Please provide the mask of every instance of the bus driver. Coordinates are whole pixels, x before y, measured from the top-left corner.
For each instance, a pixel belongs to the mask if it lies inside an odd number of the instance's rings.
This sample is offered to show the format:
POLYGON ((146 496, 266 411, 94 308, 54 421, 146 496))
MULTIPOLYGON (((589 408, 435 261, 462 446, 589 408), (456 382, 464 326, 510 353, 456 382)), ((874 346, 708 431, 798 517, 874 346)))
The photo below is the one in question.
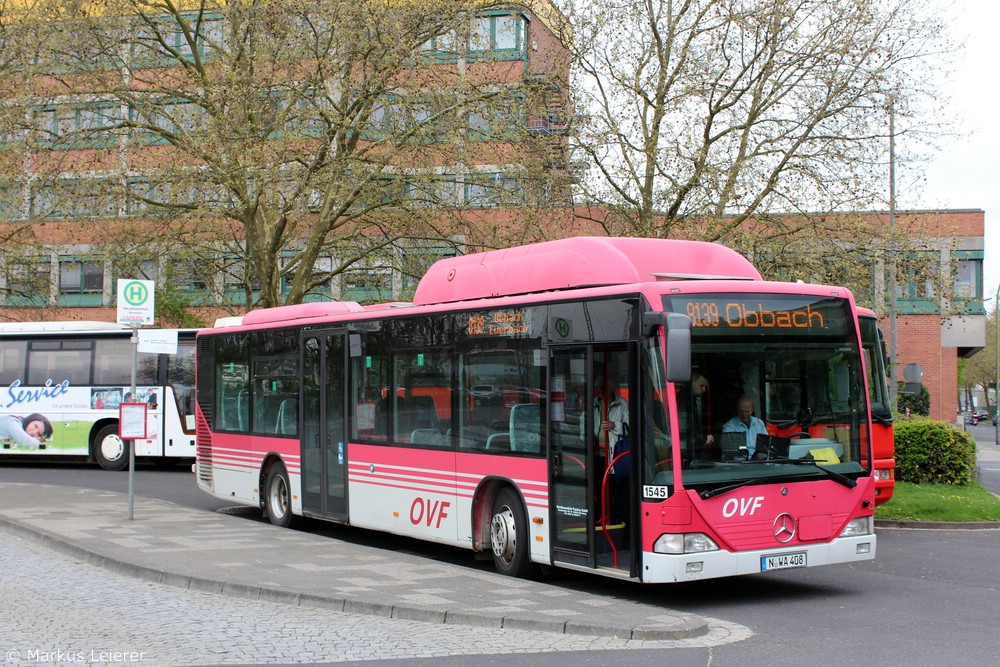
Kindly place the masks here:
POLYGON ((722 433, 745 433, 748 458, 752 458, 755 452, 757 436, 762 434, 767 435, 766 425, 762 420, 754 416, 754 401, 749 395, 741 395, 737 402, 736 415, 724 424, 722 428, 722 433))

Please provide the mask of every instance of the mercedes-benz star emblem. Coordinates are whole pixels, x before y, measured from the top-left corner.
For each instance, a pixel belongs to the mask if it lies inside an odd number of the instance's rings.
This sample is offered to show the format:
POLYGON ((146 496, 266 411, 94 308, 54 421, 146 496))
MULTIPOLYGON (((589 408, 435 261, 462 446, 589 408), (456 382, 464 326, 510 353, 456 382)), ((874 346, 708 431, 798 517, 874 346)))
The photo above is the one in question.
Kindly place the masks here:
POLYGON ((795 534, 795 522, 794 517, 787 513, 782 513, 776 517, 773 526, 773 534, 777 541, 781 543, 787 543, 792 540, 795 534))

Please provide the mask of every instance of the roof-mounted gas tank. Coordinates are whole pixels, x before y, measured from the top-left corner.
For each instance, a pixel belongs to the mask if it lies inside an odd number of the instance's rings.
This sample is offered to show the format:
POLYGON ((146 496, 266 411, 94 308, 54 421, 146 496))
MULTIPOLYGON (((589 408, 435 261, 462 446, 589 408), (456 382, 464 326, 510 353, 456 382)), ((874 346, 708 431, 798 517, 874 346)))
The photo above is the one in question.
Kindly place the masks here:
POLYGON ((575 237, 547 242, 444 259, 433 264, 416 288, 413 303, 419 305, 597 286, 628 284, 667 280, 722 279, 760 280, 761 276, 748 260, 725 246, 705 242, 639 238, 575 237))

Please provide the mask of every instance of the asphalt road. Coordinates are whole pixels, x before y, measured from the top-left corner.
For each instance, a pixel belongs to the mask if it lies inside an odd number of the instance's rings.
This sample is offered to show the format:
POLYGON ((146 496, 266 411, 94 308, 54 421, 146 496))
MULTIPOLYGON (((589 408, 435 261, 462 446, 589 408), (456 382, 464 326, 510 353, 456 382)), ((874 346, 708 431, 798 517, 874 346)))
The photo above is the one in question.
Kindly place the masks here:
MULTIPOLYGON (((825 665, 838 660, 863 660, 872 664, 920 666, 948 664, 954 666, 992 664, 996 644, 993 627, 1000 600, 1000 530, 953 530, 943 531, 880 529, 877 560, 852 566, 835 566, 677 585, 641 586, 561 570, 546 580, 568 588, 641 601, 669 599, 671 608, 750 627, 754 635, 735 643, 710 646, 679 646, 617 651, 596 647, 583 653, 569 649, 526 655, 523 646, 475 658, 489 663, 561 665, 633 664, 642 660, 675 665, 825 665)), ((127 491, 128 473, 111 473, 91 466, 4 464, 0 466, 0 481, 32 482, 127 491)), ((198 491, 189 467, 166 469, 142 466, 135 475, 136 494, 212 511, 229 505, 198 491)), ((484 567, 464 551, 337 526, 311 522, 305 529, 377 548, 403 550, 460 568, 484 567)), ((455 648, 432 659, 422 658, 401 663, 467 665, 470 653, 455 648)), ((259 520, 252 511, 243 514, 249 520, 259 520)), ((408 655, 427 655, 416 650, 408 655)))
MULTIPOLYGON (((964 426, 965 430, 974 437, 980 450, 986 450, 998 455, 990 458, 1000 458, 1000 449, 997 445, 995 428, 991 423, 985 422, 975 426, 969 425, 964 426)), ((993 460, 986 459, 978 461, 979 479, 985 487, 994 493, 1000 495, 1000 460, 993 460)))
MULTIPOLYGON (((7 481, 48 484, 57 484, 127 493, 129 488, 128 471, 115 472, 102 470, 95 464, 56 462, 24 462, 8 459, 0 461, 0 482, 7 481)), ((165 467, 143 462, 137 463, 135 471, 134 494, 176 503, 189 507, 214 511, 232 504, 213 497, 199 490, 191 467, 194 461, 186 461, 165 467)))

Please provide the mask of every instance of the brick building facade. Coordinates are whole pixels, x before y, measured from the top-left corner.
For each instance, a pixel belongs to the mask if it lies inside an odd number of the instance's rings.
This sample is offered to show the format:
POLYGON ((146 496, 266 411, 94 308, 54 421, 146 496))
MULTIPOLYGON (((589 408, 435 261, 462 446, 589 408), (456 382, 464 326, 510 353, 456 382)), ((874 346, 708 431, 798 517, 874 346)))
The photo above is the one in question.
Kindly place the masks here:
MULTIPOLYGON (((194 306, 207 324, 217 315, 240 313, 238 297, 254 286, 237 282, 247 274, 235 254, 230 274, 199 275, 194 261, 181 266, 170 256, 150 256, 132 264, 147 269, 147 276, 122 275, 118 255, 101 249, 100 235, 135 224, 140 231, 150 206, 136 199, 135 185, 148 201, 167 194, 151 175, 138 173, 167 154, 163 143, 140 134, 102 135, 102 126, 136 111, 124 102, 83 94, 69 78, 53 77, 49 85, 33 82, 37 99, 29 100, 24 116, 37 126, 0 135, 0 228, 21 230, 9 236, 0 264, 0 306, 5 320, 115 319, 115 281, 119 278, 151 277, 194 306), (28 245, 30 257, 17 256, 28 245)), ((479 242, 469 230, 484 229, 484 235, 521 225, 520 233, 509 233, 509 244, 601 231, 574 214, 566 199, 548 196, 542 205, 509 206, 503 196, 526 189, 517 169, 524 165, 504 131, 492 134, 490 125, 515 118, 524 139, 548 142, 551 151, 543 163, 547 172, 568 171, 565 131, 568 112, 564 107, 568 77, 556 29, 560 18, 547 0, 495 8, 472 18, 459 35, 438 35, 421 49, 429 71, 441 76, 450 72, 518 91, 544 79, 548 93, 524 114, 467 113, 456 146, 440 144, 433 179, 411 189, 421 196, 433 186, 470 221, 465 234, 396 250, 397 256, 425 254, 426 263, 479 242), (533 222, 525 223, 529 207, 533 222)), ((920 241, 920 258, 927 270, 900 275, 897 325, 898 367, 920 363, 931 398, 931 416, 951 420, 957 408, 957 361, 984 345, 985 319, 982 303, 984 215, 981 210, 900 212, 895 222, 907 238, 920 241)), ((383 265, 368 264, 336 276, 308 298, 383 301, 407 298, 417 280, 390 261, 383 265)), ((858 302, 885 316, 889 309, 885 266, 875 265, 871 294, 858 294, 858 302)), ((856 214, 875 225, 890 225, 887 214, 881 212, 856 214)), ((318 258, 314 265, 335 266, 341 259, 332 253, 318 258)), ((146 53, 146 71, 154 72, 157 60, 146 53)), ((888 317, 880 321, 888 339, 888 317)))
MULTIPOLYGON (((898 277, 898 314, 896 320, 897 357, 895 361, 899 381, 903 380, 903 368, 916 363, 923 371, 922 383, 930 393, 930 416, 935 419, 954 421, 958 408, 958 359, 971 356, 985 345, 986 319, 983 301, 984 211, 965 210, 906 211, 897 215, 897 223, 904 234, 922 246, 921 258, 926 260, 929 270, 918 274, 902 270, 898 277)), ((875 310, 882 315, 880 325, 886 340, 890 341, 889 293, 885 270, 880 266, 876 271, 875 310)), ((888 224, 888 216, 879 213, 876 218, 880 223, 888 224)))

